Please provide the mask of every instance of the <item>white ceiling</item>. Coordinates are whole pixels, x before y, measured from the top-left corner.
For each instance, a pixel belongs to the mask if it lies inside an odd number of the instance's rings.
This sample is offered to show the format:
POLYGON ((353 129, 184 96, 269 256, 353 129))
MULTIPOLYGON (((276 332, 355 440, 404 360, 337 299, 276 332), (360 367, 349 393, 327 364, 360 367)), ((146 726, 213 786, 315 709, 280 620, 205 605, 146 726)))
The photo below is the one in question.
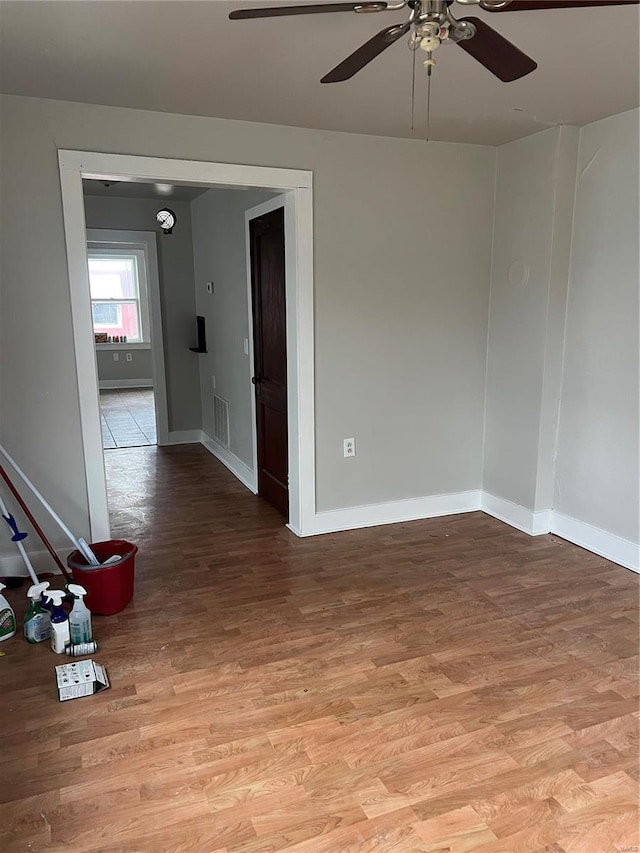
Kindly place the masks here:
MULTIPOLYGON (((407 10, 366 15, 348 13, 238 21, 227 20, 230 9, 270 5, 266 3, 177 0, 110 0, 39 2, 28 0, 1 0, 0 87, 6 93, 313 128, 402 137, 423 137, 426 85, 420 74, 417 90, 418 117, 415 131, 411 131, 411 56, 403 37, 349 82, 320 85, 321 77, 377 31, 407 18, 407 10)), ((457 18, 477 14, 538 61, 539 70, 517 82, 503 84, 454 44, 440 48, 432 84, 431 138, 452 141, 499 144, 557 124, 584 124, 638 105, 639 7, 633 6, 490 14, 476 8, 454 4, 457 18)), ((284 0, 273 5, 287 5, 301 0, 284 0)))

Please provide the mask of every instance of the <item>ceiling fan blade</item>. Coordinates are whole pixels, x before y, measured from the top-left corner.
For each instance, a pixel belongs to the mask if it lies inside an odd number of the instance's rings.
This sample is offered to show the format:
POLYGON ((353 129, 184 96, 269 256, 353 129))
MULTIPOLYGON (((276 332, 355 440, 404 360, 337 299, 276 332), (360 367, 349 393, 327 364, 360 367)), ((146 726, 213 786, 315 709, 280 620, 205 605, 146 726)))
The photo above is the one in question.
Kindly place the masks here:
POLYGON ((349 79, 410 30, 411 24, 407 23, 388 27, 378 33, 344 60, 321 79, 321 83, 330 83, 343 81, 349 79))
POLYGON ((459 19, 475 26, 476 34, 471 38, 462 40, 456 43, 496 76, 504 82, 510 82, 529 74, 537 68, 537 63, 482 20, 474 17, 459 19))
POLYGON ((371 12, 384 11, 387 6, 387 2, 370 2, 352 3, 341 3, 317 4, 259 8, 234 10, 229 15, 229 19, 247 19, 311 14, 341 12, 371 12))
POLYGON ((480 7, 490 12, 506 12, 540 10, 595 7, 594 8, 623 5, 636 5, 640 4, 640 0, 514 0, 503 6, 493 7, 483 2, 480 3, 480 7))

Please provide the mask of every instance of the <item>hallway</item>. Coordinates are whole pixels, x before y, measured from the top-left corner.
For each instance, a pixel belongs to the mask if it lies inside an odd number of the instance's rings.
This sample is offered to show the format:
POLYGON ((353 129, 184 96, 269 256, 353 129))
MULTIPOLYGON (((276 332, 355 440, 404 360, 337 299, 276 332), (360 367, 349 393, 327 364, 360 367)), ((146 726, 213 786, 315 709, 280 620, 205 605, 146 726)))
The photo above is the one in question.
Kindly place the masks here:
POLYGON ((635 810, 637 799, 637 576, 553 536, 529 537, 480 512, 302 539, 287 531, 275 509, 251 494, 200 445, 112 450, 106 456, 114 535, 139 544, 135 599, 121 614, 93 619, 98 661, 105 664, 113 686, 103 694, 62 704, 56 700, 51 650, 15 639, 3 644, 0 686, 3 697, 0 744, 7 783, 0 793, 0 845, 4 851, 44 850, 71 853, 130 853, 156 850, 201 853, 419 853, 438 850, 466 853, 599 853, 638 843, 635 810))

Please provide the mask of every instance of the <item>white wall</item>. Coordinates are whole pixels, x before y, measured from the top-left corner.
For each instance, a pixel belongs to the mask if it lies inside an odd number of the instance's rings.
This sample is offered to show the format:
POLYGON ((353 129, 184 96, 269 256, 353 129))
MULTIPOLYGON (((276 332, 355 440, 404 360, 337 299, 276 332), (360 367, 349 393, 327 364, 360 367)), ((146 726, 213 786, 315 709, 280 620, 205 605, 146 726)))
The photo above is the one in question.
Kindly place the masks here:
POLYGON ((2 195, 3 255, 0 383, 2 438, 51 500, 79 533, 88 534, 87 509, 57 157, 57 148, 91 150, 307 169, 314 172, 317 501, 321 510, 480 487, 488 288, 493 210, 495 150, 484 147, 370 137, 10 96, 2 96, 2 195), (356 435, 359 456, 348 460, 342 458, 342 438, 356 435))
POLYGON ((229 403, 230 451, 253 471, 252 435, 253 423, 251 400, 254 390, 251 384, 248 357, 244 352, 243 341, 253 335, 249 325, 245 223, 244 213, 248 209, 272 197, 273 193, 258 191, 242 191, 211 189, 191 202, 197 313, 206 318, 208 354, 199 356, 202 409, 202 428, 209 436, 213 436, 213 389, 212 376, 216 377, 216 393, 229 403), (209 294, 206 289, 207 281, 214 281, 214 294, 209 294))
POLYGON ((134 382, 146 382, 145 387, 151 387, 153 377, 152 354, 150 348, 127 349, 126 345, 122 345, 117 350, 96 348, 96 354, 97 370, 99 382, 105 382, 112 383, 107 387, 117 387, 116 383, 122 383, 122 387, 127 387, 127 384, 134 382), (132 356, 131 361, 127 361, 126 356, 127 352, 132 356), (118 360, 113 360, 114 353, 118 355, 118 360))
POLYGON ((553 480, 553 459, 556 428, 570 242, 574 176, 577 151, 578 129, 556 127, 498 148, 498 157, 488 351, 485 446, 483 488, 492 496, 535 513, 552 510, 553 480))
POLYGON ((555 128, 498 148, 494 245, 489 324, 483 508, 531 533, 553 532, 633 569, 639 566, 638 530, 640 477, 638 400, 639 320, 638 110, 581 128, 555 128), (530 270, 526 282, 520 273, 525 266, 530 270))
POLYGON ((316 238, 322 237, 322 252, 316 241, 316 312, 317 334, 316 396, 318 401, 317 502, 320 510, 477 489, 481 481, 482 430, 486 355, 486 332, 493 209, 495 153, 487 149, 436 143, 402 143, 406 150, 397 150, 395 140, 380 140, 374 160, 368 159, 363 137, 353 138, 354 148, 338 168, 338 139, 326 140, 320 164, 329 166, 315 182, 316 238), (357 457, 342 459, 343 438, 356 436, 357 457))
POLYGON ((638 109, 594 123, 581 129, 572 254, 566 329, 566 342, 557 453, 557 476, 554 505, 557 512, 632 542, 638 543, 639 429, 638 419, 639 223, 638 203, 639 167, 638 109))
MULTIPOLYGON (((158 269, 160 289, 169 426, 170 431, 201 429, 201 416, 198 356, 188 349, 196 344, 196 318, 191 221, 191 211, 189 202, 172 201, 170 205, 176 214, 177 222, 172 235, 164 235, 157 225, 155 212, 166 203, 156 198, 119 198, 114 193, 113 197, 85 195, 85 216, 87 228, 157 232, 158 269)), ((99 378, 109 378, 103 372, 99 378)), ((100 353, 102 359, 108 354, 100 353)), ((148 369, 151 363, 149 352, 148 369)), ((138 360, 144 362, 144 356, 138 360)))

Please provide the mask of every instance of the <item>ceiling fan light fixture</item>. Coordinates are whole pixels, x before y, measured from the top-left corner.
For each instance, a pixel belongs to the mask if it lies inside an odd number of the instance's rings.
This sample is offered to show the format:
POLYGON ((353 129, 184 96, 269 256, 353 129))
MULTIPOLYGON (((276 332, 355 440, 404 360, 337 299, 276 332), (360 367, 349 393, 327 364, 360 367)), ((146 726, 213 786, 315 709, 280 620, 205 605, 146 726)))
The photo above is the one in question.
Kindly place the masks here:
POLYGON ((424 37, 421 39, 420 48, 426 52, 430 53, 437 49, 441 43, 439 37, 430 36, 428 37, 424 37))

